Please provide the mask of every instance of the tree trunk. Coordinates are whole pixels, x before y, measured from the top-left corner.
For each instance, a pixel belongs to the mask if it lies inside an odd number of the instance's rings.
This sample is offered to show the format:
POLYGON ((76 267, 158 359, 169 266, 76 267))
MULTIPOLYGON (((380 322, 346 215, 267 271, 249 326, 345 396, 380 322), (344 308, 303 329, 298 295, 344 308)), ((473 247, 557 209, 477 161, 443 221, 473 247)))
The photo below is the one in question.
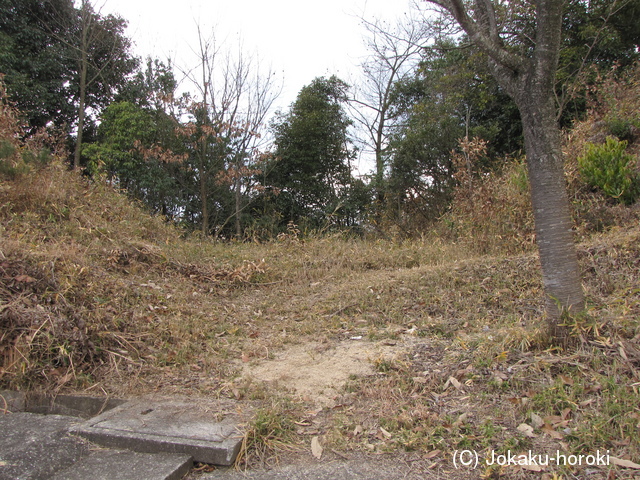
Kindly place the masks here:
POLYGON ((545 292, 547 297, 546 308, 550 336, 565 344, 568 339, 568 329, 561 325, 562 312, 576 313, 584 310, 584 298, 576 250, 572 230, 573 223, 566 188, 560 131, 555 119, 555 107, 551 97, 542 98, 529 90, 526 94, 518 95, 516 99, 522 118, 536 234, 545 292))
POLYGON ((202 222, 202 232, 205 237, 209 235, 209 221, 208 202, 207 181, 207 177, 205 170, 206 147, 203 141, 203 151, 201 152, 200 167, 199 183, 200 191, 202 222))
POLYGON ((236 236, 239 241, 242 237, 242 230, 241 219, 240 217, 242 208, 241 184, 241 180, 238 167, 236 175, 235 184, 235 218, 236 236))
POLYGON ((80 90, 78 112, 78 119, 76 143, 74 151, 74 169, 78 169, 80 165, 81 154, 83 135, 85 112, 86 86, 87 65, 83 53, 83 58, 81 70, 80 90))
POLYGON ((572 233, 573 224, 566 189, 560 131, 556 119, 554 87, 560 49, 564 0, 539 0, 534 3, 536 28, 535 35, 527 37, 534 40, 535 46, 531 55, 518 55, 514 49, 506 48, 500 34, 506 34, 506 27, 497 22, 496 7, 500 2, 487 0, 475 2, 475 20, 469 16, 468 3, 462 0, 428 0, 448 10, 479 48, 489 55, 491 69, 498 82, 515 101, 520 111, 525 143, 537 242, 546 297, 546 310, 551 338, 563 344, 568 342, 568 329, 562 325, 563 312, 578 313, 584 309, 584 299, 576 250, 572 233))
POLYGON ((80 53, 80 75, 78 115, 78 119, 76 145, 74 151, 74 169, 78 169, 80 164, 84 123, 88 67, 88 37, 90 25, 90 14, 87 3, 83 1, 82 8, 82 25, 80 53))

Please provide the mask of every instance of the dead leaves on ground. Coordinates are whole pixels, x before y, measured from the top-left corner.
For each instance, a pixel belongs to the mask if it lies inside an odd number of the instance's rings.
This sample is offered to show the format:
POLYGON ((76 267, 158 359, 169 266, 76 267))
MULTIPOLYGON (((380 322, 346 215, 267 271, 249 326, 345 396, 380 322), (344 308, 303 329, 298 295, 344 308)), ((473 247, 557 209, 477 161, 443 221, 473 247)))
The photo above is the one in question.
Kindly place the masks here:
POLYGON ((212 287, 224 284, 233 284, 238 285, 251 284, 256 276, 265 273, 266 264, 264 259, 256 262, 250 261, 245 261, 241 266, 237 267, 222 266, 206 268, 201 265, 189 264, 183 264, 176 262, 172 262, 172 268, 180 274, 193 280, 199 283, 208 285, 212 287))

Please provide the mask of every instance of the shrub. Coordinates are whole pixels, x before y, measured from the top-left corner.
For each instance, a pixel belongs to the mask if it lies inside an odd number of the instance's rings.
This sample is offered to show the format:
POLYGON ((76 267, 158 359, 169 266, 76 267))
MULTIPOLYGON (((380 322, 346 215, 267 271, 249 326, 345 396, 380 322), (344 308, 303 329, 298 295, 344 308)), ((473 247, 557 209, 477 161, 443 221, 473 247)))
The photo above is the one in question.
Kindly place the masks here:
POLYGON ((25 127, 20 119, 21 114, 9 100, 4 82, 0 73, 0 177, 15 178, 29 172, 32 166, 38 167, 48 163, 52 158, 51 147, 60 148, 59 144, 61 140, 45 130, 38 131, 35 135, 25 139, 25 127))
POLYGON ((634 118, 629 118, 617 115, 610 115, 605 120, 607 130, 614 136, 623 141, 633 142, 640 126, 640 121, 634 118))
POLYGON ((446 227, 442 234, 454 241, 466 243, 474 251, 480 254, 495 254, 518 253, 529 250, 534 244, 534 224, 530 201, 527 167, 524 159, 506 160, 501 170, 480 174, 474 174, 474 165, 484 155, 486 143, 480 139, 475 138, 470 140, 462 140, 460 147, 461 153, 455 153, 452 160, 457 169, 455 177, 459 185, 455 189, 450 210, 442 219, 441 225, 446 227))
POLYGON ((618 140, 613 137, 607 137, 605 144, 597 145, 588 142, 585 147, 585 154, 577 159, 580 173, 588 184, 603 191, 606 195, 610 196, 626 204, 634 203, 640 192, 640 179, 635 167, 636 160, 634 156, 626 152, 627 142, 618 140))

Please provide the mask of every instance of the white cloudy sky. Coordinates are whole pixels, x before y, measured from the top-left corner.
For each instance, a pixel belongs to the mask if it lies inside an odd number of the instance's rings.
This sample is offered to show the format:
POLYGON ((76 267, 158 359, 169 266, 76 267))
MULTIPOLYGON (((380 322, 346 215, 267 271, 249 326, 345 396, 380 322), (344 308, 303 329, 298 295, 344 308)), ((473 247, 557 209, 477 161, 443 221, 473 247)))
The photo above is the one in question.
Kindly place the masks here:
POLYGON ((359 25, 359 16, 368 19, 378 18, 392 21, 410 9, 411 0, 324 0, 320 1, 290 0, 173 0, 98 0, 93 4, 104 13, 117 13, 129 21, 128 36, 134 40, 136 54, 143 57, 150 55, 164 60, 169 57, 181 68, 193 67, 195 62, 189 51, 197 45, 196 23, 205 31, 214 29, 217 42, 236 47, 241 37, 246 53, 258 56, 265 67, 271 67, 284 81, 284 90, 277 103, 280 108, 286 108, 295 98, 300 89, 316 77, 334 74, 347 81, 357 76, 357 65, 364 54, 363 29, 359 25))

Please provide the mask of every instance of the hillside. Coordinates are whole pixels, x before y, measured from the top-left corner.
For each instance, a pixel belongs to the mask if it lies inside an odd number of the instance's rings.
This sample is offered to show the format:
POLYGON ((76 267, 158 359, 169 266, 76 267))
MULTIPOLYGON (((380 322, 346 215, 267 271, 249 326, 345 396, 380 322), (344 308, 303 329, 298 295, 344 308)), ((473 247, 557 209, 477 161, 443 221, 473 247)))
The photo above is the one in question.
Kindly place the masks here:
POLYGON ((214 244, 199 238, 184 239, 174 228, 145 213, 112 188, 89 182, 55 164, 15 180, 2 182, 1 201, 2 387, 128 396, 151 392, 231 397, 252 402, 288 424, 282 434, 293 446, 308 439, 306 431, 322 432, 336 449, 406 450, 432 453, 434 462, 456 446, 523 448, 554 442, 574 450, 609 449, 618 457, 638 458, 638 367, 640 363, 640 338, 637 320, 640 313, 640 229, 636 222, 592 236, 579 247, 589 301, 589 317, 575 319, 574 332, 582 341, 574 352, 547 351, 541 331, 542 294, 535 254, 479 256, 459 244, 447 244, 432 238, 401 242, 360 240, 337 236, 302 240, 294 233, 268 244, 214 244), (365 355, 372 367, 334 380, 348 384, 326 395, 329 384, 305 385, 304 396, 281 374, 279 388, 261 382, 260 366, 273 359, 293 372, 305 367, 304 358, 313 355, 316 365, 329 358, 365 355), (308 426, 294 427, 317 402, 326 407, 308 426), (520 424, 531 424, 536 432, 529 436, 518 433, 520 424))
MULTIPOLYGON (((454 450, 564 452, 587 455, 608 449, 619 465, 590 469, 589 478, 632 478, 640 458, 640 325, 640 230, 637 205, 623 205, 584 185, 576 170, 576 141, 601 134, 602 118, 594 118, 568 138, 568 175, 574 202, 580 258, 588 301, 588 314, 569 319, 577 345, 566 352, 551 346, 543 333, 543 300, 537 256, 532 246, 522 171, 517 165, 477 189, 495 203, 491 214, 458 204, 444 226, 411 240, 355 238, 340 234, 303 239, 295 228, 268 243, 218 243, 182 232, 159 217, 152 217, 108 185, 81 177, 56 161, 3 175, 0 187, 0 387, 129 397, 148 393, 233 398, 256 411, 255 419, 247 425, 245 461, 269 460, 277 452, 308 450, 312 436, 320 436, 327 450, 343 456, 349 452, 394 453, 421 468, 447 472, 454 450), (510 222, 500 223, 500 214, 511 207, 510 222)), ((485 478, 507 475, 513 478, 541 475, 530 468, 493 466, 484 471, 485 478)), ((549 466, 545 474, 584 475, 584 468, 549 466)))

